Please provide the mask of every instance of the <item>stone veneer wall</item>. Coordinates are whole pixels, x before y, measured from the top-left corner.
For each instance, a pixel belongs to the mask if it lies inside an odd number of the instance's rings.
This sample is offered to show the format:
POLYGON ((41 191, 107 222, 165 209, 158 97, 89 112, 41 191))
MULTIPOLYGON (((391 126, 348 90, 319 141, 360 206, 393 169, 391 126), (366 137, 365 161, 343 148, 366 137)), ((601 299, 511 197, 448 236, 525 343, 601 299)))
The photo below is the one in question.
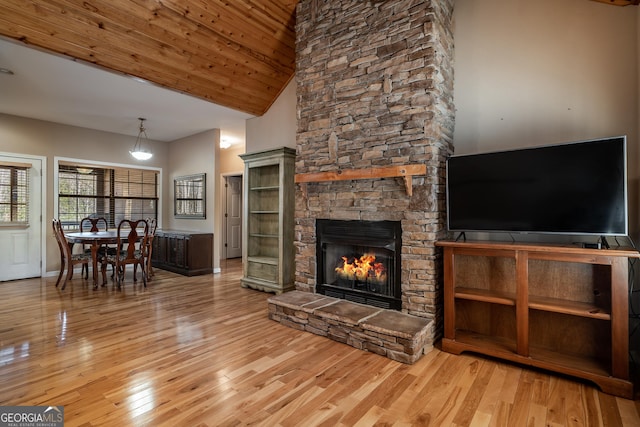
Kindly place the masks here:
POLYGON ((315 292, 316 264, 315 220, 319 218, 345 220, 393 220, 402 222, 402 311, 417 316, 435 319, 441 330, 441 258, 433 243, 446 236, 445 193, 445 160, 451 154, 454 119, 453 94, 453 43, 452 26, 453 0, 418 1, 300 0, 297 11, 297 62, 296 66, 298 123, 296 174, 414 164, 426 164, 427 175, 413 178, 413 196, 407 196, 402 178, 372 179, 311 183, 296 186, 295 240, 296 250, 296 288, 302 291, 315 292))

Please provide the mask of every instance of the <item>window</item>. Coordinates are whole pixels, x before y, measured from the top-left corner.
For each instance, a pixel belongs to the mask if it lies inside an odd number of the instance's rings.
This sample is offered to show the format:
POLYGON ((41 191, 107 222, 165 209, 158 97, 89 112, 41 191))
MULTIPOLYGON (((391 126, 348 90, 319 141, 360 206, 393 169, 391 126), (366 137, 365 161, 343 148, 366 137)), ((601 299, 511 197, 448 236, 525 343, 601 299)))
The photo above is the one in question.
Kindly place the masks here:
POLYGON ((65 229, 78 229, 80 220, 85 217, 105 217, 109 223, 110 228, 115 228, 122 219, 157 218, 158 214, 158 171, 143 169, 82 167, 77 165, 60 164, 58 174, 58 215, 65 229))
POLYGON ((29 170, 30 166, 21 166, 0 164, 0 224, 5 225, 29 225, 29 170))

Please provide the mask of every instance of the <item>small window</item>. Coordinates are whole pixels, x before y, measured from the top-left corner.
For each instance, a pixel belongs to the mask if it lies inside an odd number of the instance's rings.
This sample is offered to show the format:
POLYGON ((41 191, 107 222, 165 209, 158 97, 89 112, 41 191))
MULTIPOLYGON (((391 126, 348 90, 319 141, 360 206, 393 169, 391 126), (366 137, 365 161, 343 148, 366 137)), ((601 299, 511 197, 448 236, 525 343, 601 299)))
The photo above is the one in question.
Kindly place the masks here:
POLYGON ((178 177, 174 181, 174 214, 176 218, 206 218, 206 174, 200 174, 178 177))
POLYGON ((29 226, 29 171, 30 167, 0 164, 0 225, 10 225, 29 226))

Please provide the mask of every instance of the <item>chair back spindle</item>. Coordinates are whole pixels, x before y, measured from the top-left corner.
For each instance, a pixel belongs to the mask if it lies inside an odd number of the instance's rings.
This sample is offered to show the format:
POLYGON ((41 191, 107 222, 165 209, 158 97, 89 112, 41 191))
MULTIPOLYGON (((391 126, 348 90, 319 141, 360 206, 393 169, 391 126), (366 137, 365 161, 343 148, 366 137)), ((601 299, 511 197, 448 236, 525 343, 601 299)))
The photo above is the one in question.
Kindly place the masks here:
POLYGON ((108 231, 108 223, 105 217, 86 217, 81 220, 80 225, 80 231, 88 231, 93 232, 104 231, 108 231))

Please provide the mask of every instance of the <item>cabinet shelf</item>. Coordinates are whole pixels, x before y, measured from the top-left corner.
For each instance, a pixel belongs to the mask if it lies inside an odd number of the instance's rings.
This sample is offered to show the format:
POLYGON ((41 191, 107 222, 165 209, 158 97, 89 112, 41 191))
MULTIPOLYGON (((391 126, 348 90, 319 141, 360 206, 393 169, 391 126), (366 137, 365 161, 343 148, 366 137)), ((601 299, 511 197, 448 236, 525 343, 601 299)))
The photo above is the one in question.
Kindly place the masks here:
POLYGON ((489 290, 464 287, 457 287, 455 291, 455 297, 457 298, 498 304, 513 306, 515 305, 515 293, 493 291, 489 290))
POLYGON ((457 349, 474 352, 528 365, 544 368, 549 370, 558 371, 572 375, 591 379, 599 377, 607 377, 609 373, 608 363, 597 359, 585 358, 580 356, 531 346, 529 356, 519 355, 516 350, 516 342, 505 338, 480 334, 463 330, 456 330, 456 340, 450 340, 446 339, 442 342, 449 348, 457 349))
MULTIPOLYGON (((604 320, 611 320, 611 314, 593 304, 554 298, 530 296, 528 305, 530 309, 566 314, 604 320)), ((516 298, 515 293, 504 292, 464 287, 457 287, 455 291, 455 298, 512 306, 516 305, 516 298)))
POLYGON ((279 211, 275 210, 255 210, 250 212, 252 214, 279 214, 279 211))
POLYGON ((470 351, 589 380, 598 385, 604 392, 627 398, 633 398, 633 385, 630 380, 628 353, 629 346, 628 325, 628 278, 629 258, 640 258, 638 251, 631 249, 589 249, 567 246, 488 242, 464 242, 442 241, 435 244, 444 249, 444 336, 442 342, 443 350, 457 354, 470 351))
POLYGON ((591 374, 596 377, 608 377, 610 370, 610 363, 593 358, 586 358, 576 355, 535 347, 531 347, 530 352, 530 357, 535 360, 554 368, 553 370, 559 371, 561 370, 571 375, 578 376, 582 376, 581 374, 585 373, 587 377, 591 374))
POLYGON ((496 357, 503 357, 506 355, 516 355, 516 342, 507 338, 478 333, 470 331, 457 329, 455 340, 444 339, 443 344, 448 341, 449 346, 457 346, 465 350, 485 354, 496 357))
POLYGON ((611 314, 598 307, 593 304, 574 301, 570 301, 554 298, 529 296, 529 308, 538 310, 591 318, 603 320, 611 320, 611 314))
POLYGON ((272 234, 271 234, 252 233, 250 235, 251 238, 263 238, 278 239, 279 237, 278 235, 272 234))
POLYGON ((249 256, 248 259, 249 262, 272 265, 278 265, 279 261, 277 257, 254 256, 249 256))

